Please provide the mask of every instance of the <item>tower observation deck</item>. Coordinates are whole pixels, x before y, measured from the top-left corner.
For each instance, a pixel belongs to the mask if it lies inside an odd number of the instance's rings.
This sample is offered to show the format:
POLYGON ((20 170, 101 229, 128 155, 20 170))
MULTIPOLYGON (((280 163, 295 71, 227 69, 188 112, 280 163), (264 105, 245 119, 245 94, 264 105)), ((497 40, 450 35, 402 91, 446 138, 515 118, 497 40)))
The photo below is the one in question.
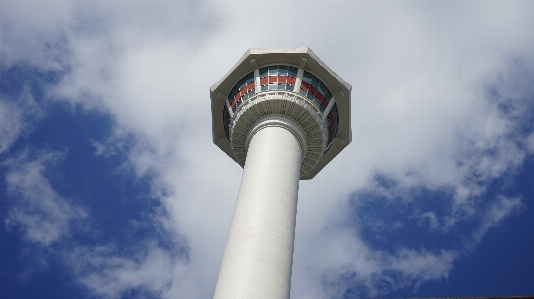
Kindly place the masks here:
POLYGON ((332 71, 308 48, 273 50, 249 49, 233 68, 210 89, 212 107, 213 141, 229 156, 244 168, 237 200, 215 292, 214 299, 274 299, 289 298, 290 291, 299 180, 311 179, 345 147, 351 142, 350 105, 351 86, 332 71))

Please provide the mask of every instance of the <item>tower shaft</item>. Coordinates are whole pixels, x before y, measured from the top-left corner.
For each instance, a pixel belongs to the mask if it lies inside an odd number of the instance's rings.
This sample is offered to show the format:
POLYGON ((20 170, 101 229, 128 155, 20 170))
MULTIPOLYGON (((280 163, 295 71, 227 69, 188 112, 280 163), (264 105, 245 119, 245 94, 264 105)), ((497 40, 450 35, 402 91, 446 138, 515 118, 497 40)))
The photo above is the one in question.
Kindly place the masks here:
POLYGON ((215 292, 214 299, 289 299, 294 242, 300 168, 302 159, 302 149, 299 138, 298 128, 284 121, 283 117, 273 117, 258 124, 251 130, 246 161, 230 230, 215 292))

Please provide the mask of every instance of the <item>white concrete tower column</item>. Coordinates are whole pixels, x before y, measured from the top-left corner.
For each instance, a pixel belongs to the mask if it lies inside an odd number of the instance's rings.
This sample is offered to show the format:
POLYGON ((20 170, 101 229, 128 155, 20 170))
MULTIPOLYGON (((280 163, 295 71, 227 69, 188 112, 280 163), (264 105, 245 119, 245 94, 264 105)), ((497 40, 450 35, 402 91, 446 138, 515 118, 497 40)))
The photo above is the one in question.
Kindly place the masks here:
POLYGON ((303 149, 305 145, 304 134, 297 124, 284 116, 270 116, 259 121, 252 128, 248 136, 249 142, 246 161, 229 234, 215 292, 214 299, 289 299, 290 291, 299 180, 303 149))

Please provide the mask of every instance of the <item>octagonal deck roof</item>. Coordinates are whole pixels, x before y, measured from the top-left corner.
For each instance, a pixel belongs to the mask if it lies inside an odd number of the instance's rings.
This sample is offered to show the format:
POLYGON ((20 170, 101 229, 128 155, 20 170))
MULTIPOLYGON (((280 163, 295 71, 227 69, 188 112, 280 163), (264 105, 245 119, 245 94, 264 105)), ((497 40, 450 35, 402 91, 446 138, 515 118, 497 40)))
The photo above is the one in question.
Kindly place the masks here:
POLYGON ((328 87, 334 96, 337 104, 339 115, 339 124, 336 136, 330 147, 325 152, 316 165, 308 174, 300 179, 311 179, 343 149, 352 141, 351 130, 350 101, 351 85, 336 74, 307 47, 293 49, 249 49, 233 67, 216 83, 210 89, 210 96, 212 104, 212 124, 213 142, 235 161, 237 162, 224 129, 223 122, 223 110, 225 106, 225 100, 234 84, 243 76, 257 68, 275 64, 290 65, 298 67, 303 67, 307 71, 312 73, 321 79, 328 87))

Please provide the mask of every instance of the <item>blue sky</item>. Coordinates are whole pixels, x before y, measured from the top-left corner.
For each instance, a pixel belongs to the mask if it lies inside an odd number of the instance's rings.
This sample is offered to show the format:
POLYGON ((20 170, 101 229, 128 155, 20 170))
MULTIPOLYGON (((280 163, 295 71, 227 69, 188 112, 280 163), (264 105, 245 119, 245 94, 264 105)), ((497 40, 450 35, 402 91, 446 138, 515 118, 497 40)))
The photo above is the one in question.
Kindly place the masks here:
POLYGON ((212 143, 209 87, 224 75, 248 48, 291 48, 308 46, 353 87, 351 107, 353 142, 313 180, 300 183, 291 298, 327 298, 505 296, 534 295, 534 124, 534 2, 228 2, 0 1, 0 296, 9 298, 212 298, 237 193, 242 169, 212 143))

